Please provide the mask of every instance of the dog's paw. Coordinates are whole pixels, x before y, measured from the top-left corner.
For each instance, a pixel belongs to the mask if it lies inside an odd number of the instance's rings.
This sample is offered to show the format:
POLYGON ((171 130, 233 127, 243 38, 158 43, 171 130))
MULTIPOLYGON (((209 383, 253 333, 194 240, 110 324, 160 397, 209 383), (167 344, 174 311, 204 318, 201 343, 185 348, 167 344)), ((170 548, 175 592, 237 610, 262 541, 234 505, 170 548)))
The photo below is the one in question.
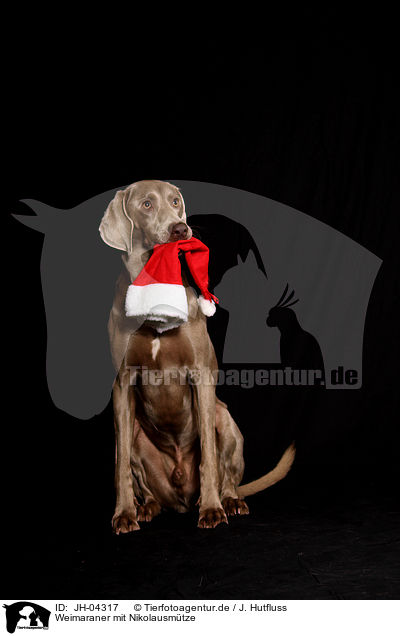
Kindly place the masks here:
POLYGON ((230 497, 227 497, 222 500, 222 504, 226 514, 229 516, 240 515, 245 515, 249 514, 249 510, 246 502, 242 499, 230 497))
POLYGON ((130 512, 123 512, 114 514, 112 521, 112 527, 115 534, 124 534, 141 529, 137 521, 136 511, 132 511, 130 512))
POLYGON ((208 508, 200 511, 198 526, 200 528, 213 528, 222 523, 228 523, 226 515, 222 508, 208 508))
POLYGON ((141 521, 149 522, 156 516, 161 513, 161 506, 155 501, 151 501, 147 503, 138 507, 137 516, 138 514, 138 520, 141 521))

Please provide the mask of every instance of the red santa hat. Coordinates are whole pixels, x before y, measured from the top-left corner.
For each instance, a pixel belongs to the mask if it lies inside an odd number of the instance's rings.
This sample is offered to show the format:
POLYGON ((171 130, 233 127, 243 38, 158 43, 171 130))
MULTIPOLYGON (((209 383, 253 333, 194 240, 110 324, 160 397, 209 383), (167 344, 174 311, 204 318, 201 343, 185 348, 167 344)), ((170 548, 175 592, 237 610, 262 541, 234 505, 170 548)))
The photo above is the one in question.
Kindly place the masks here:
POLYGON ((150 258, 138 276, 128 289, 125 304, 126 315, 151 322, 160 333, 179 326, 188 320, 188 306, 186 292, 182 282, 181 264, 179 258, 179 253, 184 252, 189 269, 193 278, 201 293, 198 299, 199 306, 204 315, 212 316, 215 312, 218 299, 208 291, 208 273, 209 251, 207 246, 197 239, 192 237, 191 239, 156 245, 150 258))

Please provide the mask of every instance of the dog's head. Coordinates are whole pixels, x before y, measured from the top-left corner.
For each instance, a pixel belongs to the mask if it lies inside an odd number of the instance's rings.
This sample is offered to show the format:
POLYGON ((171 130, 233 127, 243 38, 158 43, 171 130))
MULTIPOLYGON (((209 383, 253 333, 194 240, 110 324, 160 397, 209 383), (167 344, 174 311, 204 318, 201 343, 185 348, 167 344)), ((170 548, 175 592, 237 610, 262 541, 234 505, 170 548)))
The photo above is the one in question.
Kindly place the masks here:
POLYGON ((101 236, 105 243, 117 249, 130 253, 133 248, 133 243, 139 241, 145 248, 150 249, 156 244, 182 239, 191 239, 192 233, 186 222, 186 216, 184 200, 178 188, 170 183, 156 180, 147 180, 137 182, 118 192, 110 203, 101 222, 99 229, 101 236))

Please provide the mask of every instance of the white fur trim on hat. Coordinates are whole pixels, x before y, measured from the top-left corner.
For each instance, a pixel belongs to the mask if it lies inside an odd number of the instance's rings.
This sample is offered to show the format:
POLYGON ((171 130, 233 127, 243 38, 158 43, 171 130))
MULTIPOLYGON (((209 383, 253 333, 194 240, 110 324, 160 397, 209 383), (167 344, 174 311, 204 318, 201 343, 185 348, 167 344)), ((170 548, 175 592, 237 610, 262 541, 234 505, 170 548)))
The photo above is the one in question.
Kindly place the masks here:
POLYGON ((180 323, 188 321, 188 306, 185 288, 181 285, 173 284, 156 283, 143 286, 131 284, 128 289, 125 302, 126 315, 129 317, 137 317, 162 323, 173 323, 171 319, 175 319, 180 323))

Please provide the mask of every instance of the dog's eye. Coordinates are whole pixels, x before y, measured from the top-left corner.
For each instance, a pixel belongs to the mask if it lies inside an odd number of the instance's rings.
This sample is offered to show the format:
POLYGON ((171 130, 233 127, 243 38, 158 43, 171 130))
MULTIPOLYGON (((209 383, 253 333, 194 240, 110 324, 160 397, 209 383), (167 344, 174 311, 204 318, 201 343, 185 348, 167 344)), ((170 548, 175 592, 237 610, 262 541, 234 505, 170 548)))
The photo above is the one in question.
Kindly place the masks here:
POLYGON ((174 198, 172 202, 175 207, 177 207, 179 204, 179 200, 178 198, 174 198))
POLYGON ((143 207, 148 210, 152 207, 151 201, 147 200, 145 202, 144 200, 143 207))

